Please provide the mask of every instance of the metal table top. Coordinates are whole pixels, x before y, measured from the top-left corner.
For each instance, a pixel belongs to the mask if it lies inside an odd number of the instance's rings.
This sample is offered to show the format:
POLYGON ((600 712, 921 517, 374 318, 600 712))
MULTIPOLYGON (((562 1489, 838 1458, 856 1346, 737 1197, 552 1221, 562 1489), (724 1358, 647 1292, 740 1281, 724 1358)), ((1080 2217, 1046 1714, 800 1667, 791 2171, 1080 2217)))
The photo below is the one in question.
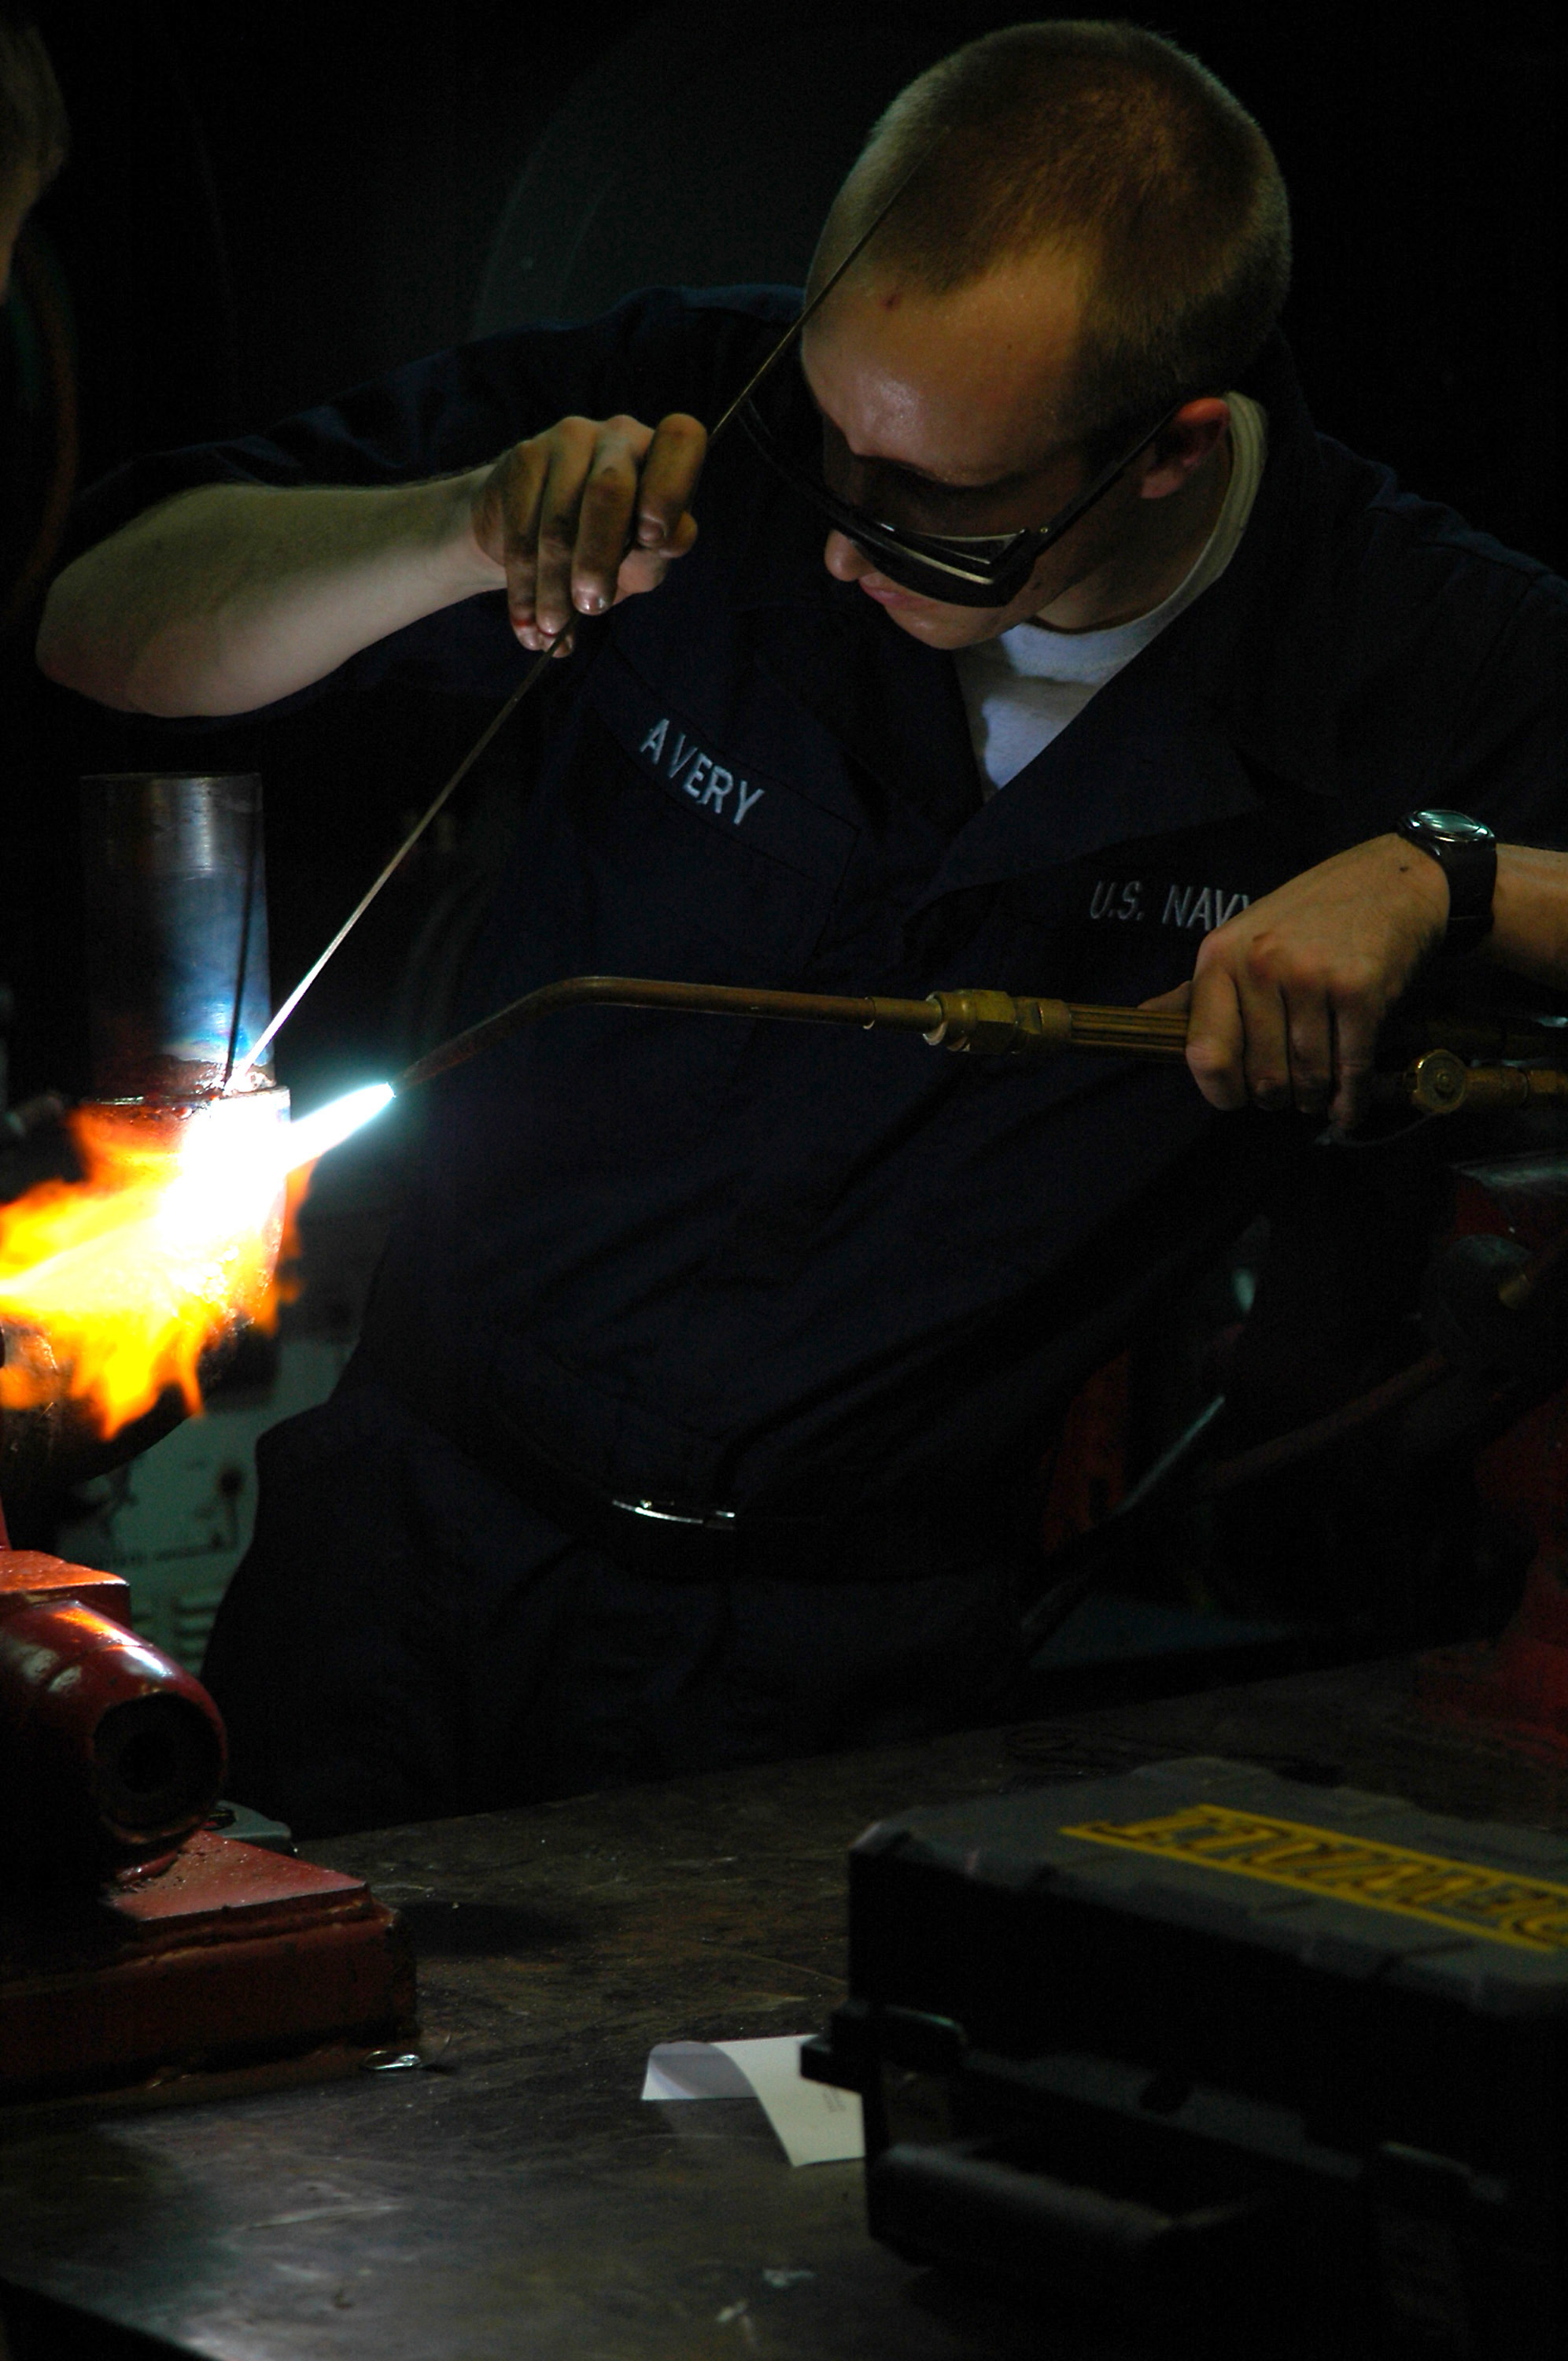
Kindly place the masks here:
POLYGON ((1039 2352, 1039 2324, 902 2264, 865 2235, 858 2164, 790 2169, 751 2101, 657 2105, 639 2100, 645 2053, 658 2039, 732 2037, 818 2028, 841 1993, 846 1848, 871 1819, 893 1810, 1183 1752, 1229 1752, 1407 1795, 1435 1808, 1568 1828, 1568 1778, 1423 1730, 1409 1702, 1406 1669, 1354 1667, 849 1758, 812 1761, 344 1839, 311 1848, 313 1857, 359 1872, 412 1919, 419 1956, 427 2067, 209 2104, 15 2126, 0 2143, 0 2278, 221 2361, 492 2360, 692 2361, 763 2355, 771 2361, 1000 2361, 1039 2352))

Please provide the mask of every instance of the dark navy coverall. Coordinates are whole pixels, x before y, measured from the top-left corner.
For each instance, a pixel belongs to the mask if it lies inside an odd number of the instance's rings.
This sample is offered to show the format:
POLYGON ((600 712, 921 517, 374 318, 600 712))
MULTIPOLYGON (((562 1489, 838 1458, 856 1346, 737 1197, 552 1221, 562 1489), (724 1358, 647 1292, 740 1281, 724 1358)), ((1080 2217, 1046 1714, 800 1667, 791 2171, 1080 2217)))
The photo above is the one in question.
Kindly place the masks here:
MULTIPOLYGON (((1007 1664, 1025 1558, 1014 1510, 1051 1413, 1159 1281, 1245 1216, 1271 1161, 1302 1152, 1312 1126, 1211 1113, 1184 1071, 1079 1056, 1020 1068, 845 1031, 597 1010, 557 1016, 435 1085, 420 1169, 378 1279, 358 1355, 334 1398, 264 1440, 258 1532, 216 1626, 206 1669, 233 1735, 235 1791, 313 1829, 393 1820, 904 1733, 977 1713, 1007 1664), (659 1501, 707 1529, 629 1517, 611 1498, 659 1501)), ((590 971, 910 995, 968 983, 1131 1004, 1188 978, 1202 931, 1288 878, 1425 803, 1485 816, 1506 840, 1561 832, 1568 587, 1313 432, 1277 339, 1245 386, 1267 410, 1269 457, 1248 529, 1230 568, 1003 791, 984 802, 953 667, 822 568, 823 527, 735 433, 714 452, 698 493, 699 542, 660 589, 615 609, 552 681, 545 754, 465 997, 476 1016, 550 979, 590 971)), ((585 328, 521 330, 415 366, 255 440, 143 462, 104 486, 88 513, 94 535, 182 485, 210 479, 382 484, 472 467, 566 413, 718 416, 796 296, 736 290, 639 295, 585 328)), ((474 598, 364 652, 327 686, 399 677, 503 696, 524 663, 497 593, 474 598)))

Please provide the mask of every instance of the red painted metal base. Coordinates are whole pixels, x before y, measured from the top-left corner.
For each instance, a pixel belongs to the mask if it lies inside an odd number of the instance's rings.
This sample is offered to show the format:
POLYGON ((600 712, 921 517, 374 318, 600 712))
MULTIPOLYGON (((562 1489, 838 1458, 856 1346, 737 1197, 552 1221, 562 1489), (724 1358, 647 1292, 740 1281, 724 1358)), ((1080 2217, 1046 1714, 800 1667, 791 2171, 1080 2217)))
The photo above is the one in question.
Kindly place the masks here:
POLYGON ((405 2047, 415 2029, 414 1961, 405 1927, 358 1879, 217 1835, 206 1825, 224 1769, 225 1741, 216 1708, 194 1677, 130 1631, 128 1588, 120 1577, 5 1545, 0 1521, 0 2104, 54 2103, 91 2094, 199 2096, 263 2080, 300 2080, 345 2070, 378 2048, 405 2047))
MULTIPOLYGON (((1506 1529, 1533 1554, 1519 1606, 1497 1641, 1434 1650, 1417 1663, 1417 1699, 1424 1715, 1448 1727, 1464 1727, 1475 1740, 1542 1763, 1568 1763, 1568 1388, 1538 1404, 1475 1457, 1476 1489, 1506 1529)), ((1568 1158, 1553 1156, 1472 1168, 1460 1184, 1455 1231, 1508 1236, 1535 1253, 1549 1244, 1568 1224, 1568 1158)))
POLYGON ((323 2071, 338 2070, 342 2053, 407 2042, 414 2028, 414 1974, 411 1946, 396 1914, 374 1900, 362 1880, 203 1831, 156 1874, 130 1872, 78 1903, 9 1901, 0 1911, 0 2101, 34 2100, 208 2077, 320 2055, 323 2071))
POLYGON ((1421 1708, 1430 1719, 1468 1728, 1475 1736, 1546 1763, 1568 1763, 1568 1565, 1561 1555, 1543 1553, 1531 1566, 1520 1607, 1497 1641, 1431 1651, 1417 1663, 1417 1696, 1421 1708))

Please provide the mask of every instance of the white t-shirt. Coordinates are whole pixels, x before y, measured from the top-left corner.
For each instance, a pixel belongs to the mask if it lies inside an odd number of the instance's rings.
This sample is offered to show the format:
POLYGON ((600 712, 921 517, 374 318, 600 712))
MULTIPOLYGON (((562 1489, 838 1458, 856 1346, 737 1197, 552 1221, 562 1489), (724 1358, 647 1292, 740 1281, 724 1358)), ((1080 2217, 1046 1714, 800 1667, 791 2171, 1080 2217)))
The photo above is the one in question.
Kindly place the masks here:
POLYGON ((1233 392, 1226 397, 1231 411, 1232 471, 1223 503, 1206 544, 1179 585, 1160 605, 1129 622, 1103 630, 1065 632, 1031 622, 1021 623, 992 640, 959 652, 955 660, 986 796, 1007 784, 1072 721, 1096 693, 1222 575, 1241 542, 1262 475, 1266 453, 1266 413, 1251 399, 1233 392))

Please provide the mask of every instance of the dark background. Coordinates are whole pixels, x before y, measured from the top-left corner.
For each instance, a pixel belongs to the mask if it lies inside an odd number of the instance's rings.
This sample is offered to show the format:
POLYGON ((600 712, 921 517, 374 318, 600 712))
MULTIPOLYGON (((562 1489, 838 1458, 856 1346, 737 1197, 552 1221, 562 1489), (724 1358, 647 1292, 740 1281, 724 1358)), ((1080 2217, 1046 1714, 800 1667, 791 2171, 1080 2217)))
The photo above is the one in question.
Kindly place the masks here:
MULTIPOLYGON (((79 344, 83 482, 143 449, 245 430, 403 359, 527 313, 580 317, 646 278, 728 279, 798 271, 820 206, 879 104, 925 60, 1019 12, 943 0, 857 8, 600 5, 591 12, 464 0, 393 11, 365 0, 59 0, 43 16, 73 125, 74 154, 38 221, 67 281, 79 344)), ((1298 278, 1286 324, 1318 423, 1511 544, 1561 565, 1565 543, 1557 429, 1559 217, 1555 175, 1563 38, 1548 5, 1356 11, 1223 1, 1166 8, 1148 20, 1197 51, 1257 115, 1277 148, 1296 206, 1298 278)), ((0 876, 0 974, 16 987, 15 1090, 82 1083, 72 779, 84 767, 260 767, 267 780, 275 983, 292 981, 487 716, 458 700, 343 697, 260 736, 239 728, 196 745, 103 719, 33 682, 25 623, 3 653, 6 834, 0 876)), ((302 1094, 380 1066, 408 947, 452 875, 450 837, 411 867, 281 1040, 280 1074, 302 1094)))

